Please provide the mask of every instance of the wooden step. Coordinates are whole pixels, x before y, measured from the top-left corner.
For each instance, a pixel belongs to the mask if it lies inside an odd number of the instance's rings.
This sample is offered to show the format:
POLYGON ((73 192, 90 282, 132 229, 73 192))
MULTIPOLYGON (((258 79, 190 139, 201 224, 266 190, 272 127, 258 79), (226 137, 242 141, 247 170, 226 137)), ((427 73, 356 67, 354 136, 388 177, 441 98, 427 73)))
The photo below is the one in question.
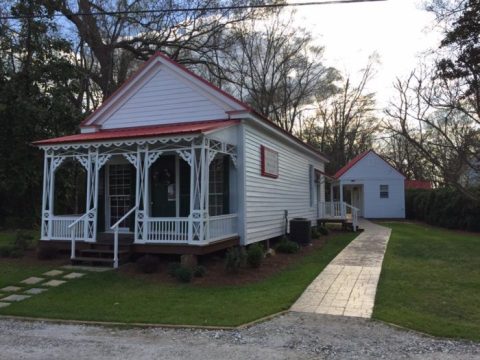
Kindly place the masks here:
POLYGON ((81 263, 89 263, 96 264, 101 265, 99 264, 108 265, 112 265, 113 263, 113 258, 107 258, 89 257, 85 257, 79 256, 81 257, 76 257, 72 259, 72 263, 76 264, 81 263))

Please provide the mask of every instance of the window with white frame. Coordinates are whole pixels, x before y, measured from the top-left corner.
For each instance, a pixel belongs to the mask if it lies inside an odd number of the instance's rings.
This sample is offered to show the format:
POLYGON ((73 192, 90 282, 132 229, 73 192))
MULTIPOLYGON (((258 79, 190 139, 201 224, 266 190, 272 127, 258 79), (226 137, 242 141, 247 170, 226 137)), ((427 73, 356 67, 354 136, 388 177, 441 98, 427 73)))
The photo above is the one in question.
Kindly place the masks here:
POLYGON ((389 198, 389 186, 387 185, 380 185, 380 198, 389 198))
POLYGON ((214 159, 210 165, 209 172, 209 214, 212 216, 220 215, 224 213, 224 209, 225 205, 224 203, 225 191, 225 176, 224 159, 221 157, 219 157, 214 159))

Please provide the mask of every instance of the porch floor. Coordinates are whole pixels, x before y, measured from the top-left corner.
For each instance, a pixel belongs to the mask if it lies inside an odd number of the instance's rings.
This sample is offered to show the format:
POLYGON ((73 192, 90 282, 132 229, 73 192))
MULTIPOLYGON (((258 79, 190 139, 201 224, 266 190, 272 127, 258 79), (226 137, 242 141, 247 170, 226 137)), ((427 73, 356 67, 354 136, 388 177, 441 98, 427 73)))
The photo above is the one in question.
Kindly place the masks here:
MULTIPOLYGON (((186 254, 199 255, 204 255, 229 248, 240 244, 240 238, 236 236, 218 240, 205 245, 194 245, 169 243, 153 244, 133 244, 133 235, 129 234, 122 234, 119 238, 119 251, 127 251, 130 255, 139 254, 175 254, 182 255, 186 254)), ((113 249, 113 234, 107 233, 106 236, 99 236, 96 243, 91 243, 79 241, 76 242, 76 248, 77 252, 93 250, 97 250, 101 252, 103 250, 108 251, 113 249), (109 235, 112 235, 111 240, 109 235)), ((63 252, 69 252, 71 248, 71 242, 66 240, 50 241, 39 240, 39 246, 53 246, 63 252)))

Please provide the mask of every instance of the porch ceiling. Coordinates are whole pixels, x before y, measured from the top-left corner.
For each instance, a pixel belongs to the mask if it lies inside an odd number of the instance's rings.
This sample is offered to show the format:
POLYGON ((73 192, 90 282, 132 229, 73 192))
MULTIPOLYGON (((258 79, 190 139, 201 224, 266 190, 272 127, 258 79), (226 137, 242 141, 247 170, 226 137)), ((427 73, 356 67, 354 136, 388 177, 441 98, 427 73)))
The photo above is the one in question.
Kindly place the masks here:
POLYGON ((127 128, 116 130, 98 130, 97 132, 77 134, 49 139, 37 141, 32 144, 42 146, 75 143, 98 142, 110 140, 130 139, 137 138, 145 138, 157 136, 166 136, 192 134, 199 134, 222 128, 236 124, 239 120, 214 120, 210 121, 206 121, 190 123, 181 123, 157 126, 127 128))

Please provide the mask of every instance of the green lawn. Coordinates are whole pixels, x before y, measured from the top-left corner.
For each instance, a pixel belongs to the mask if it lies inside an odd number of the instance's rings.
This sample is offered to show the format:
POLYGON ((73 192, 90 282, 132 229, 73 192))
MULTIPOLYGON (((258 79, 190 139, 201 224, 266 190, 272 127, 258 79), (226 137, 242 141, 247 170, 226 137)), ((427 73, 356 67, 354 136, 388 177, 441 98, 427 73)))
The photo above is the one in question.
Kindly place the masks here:
MULTIPOLYGON (((19 303, 0 309, 0 314, 69 319, 130 322, 235 326, 286 309, 298 298, 305 288, 337 254, 356 236, 352 233, 345 233, 334 237, 322 248, 311 253, 286 269, 263 281, 241 286, 200 287, 193 284, 162 284, 144 280, 140 280, 124 274, 111 271, 102 273, 89 273, 86 277, 75 280, 19 303)), ((4 266, 0 263, 0 281, 4 282, 4 266)))
POLYGON ((382 223, 392 229, 392 235, 389 242, 380 279, 373 316, 378 319, 407 327, 437 336, 480 340, 480 235, 466 234, 418 224, 382 223))

